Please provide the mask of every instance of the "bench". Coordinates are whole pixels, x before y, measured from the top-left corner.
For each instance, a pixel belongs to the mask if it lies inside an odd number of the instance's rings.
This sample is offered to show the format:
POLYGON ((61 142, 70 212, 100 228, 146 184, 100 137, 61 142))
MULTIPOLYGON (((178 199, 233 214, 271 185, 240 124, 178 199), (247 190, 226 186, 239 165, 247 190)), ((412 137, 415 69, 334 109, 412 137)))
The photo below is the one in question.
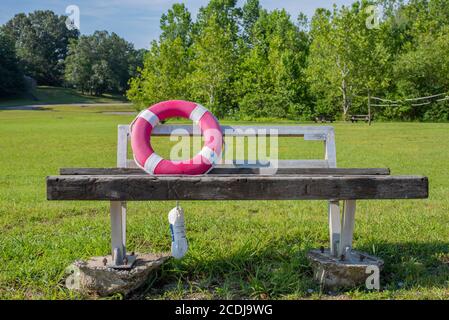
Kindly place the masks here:
POLYGON ((336 120, 335 119, 333 116, 327 116, 321 115, 323 116, 319 116, 315 117, 315 123, 320 123, 318 122, 324 123, 328 123, 328 122, 332 123, 336 120))
POLYGON ((365 121, 367 123, 371 122, 373 120, 373 116, 367 115, 352 115, 351 114, 350 119, 353 124, 354 122, 357 123, 359 121, 365 121))
MULTIPOLYGON (((420 176, 390 176, 390 169, 374 168, 337 168, 334 128, 327 126, 223 126, 223 131, 227 137, 256 137, 259 132, 276 132, 279 137, 301 137, 307 140, 324 142, 324 155, 322 159, 314 160, 278 160, 278 169, 274 175, 264 171, 268 165, 234 161, 218 165, 208 174, 200 176, 149 176, 136 166, 134 161, 128 159, 129 129, 128 125, 119 125, 118 131, 117 168, 60 168, 60 176, 47 176, 47 200, 71 200, 110 201, 111 233, 113 268, 129 268, 132 262, 128 258, 126 248, 126 201, 206 200, 325 200, 329 202, 328 211, 329 222, 330 252, 334 257, 340 257, 345 251, 352 248, 352 243, 357 200, 381 199, 420 199, 428 197, 428 178, 420 176)), ((153 136, 168 136, 174 132, 180 135, 200 135, 192 126, 174 125, 160 125, 154 129, 153 136)))

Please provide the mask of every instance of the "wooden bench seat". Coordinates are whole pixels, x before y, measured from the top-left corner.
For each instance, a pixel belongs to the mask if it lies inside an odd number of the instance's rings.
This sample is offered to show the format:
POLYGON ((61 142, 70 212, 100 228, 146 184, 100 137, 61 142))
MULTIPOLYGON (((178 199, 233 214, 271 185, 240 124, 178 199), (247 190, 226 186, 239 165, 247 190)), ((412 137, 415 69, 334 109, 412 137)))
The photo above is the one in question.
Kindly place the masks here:
POLYGON ((373 117, 369 115, 352 115, 351 114, 350 119, 352 123, 360 121, 365 121, 367 123, 373 120, 373 117))
MULTIPOLYGON (((78 175, 51 176, 47 178, 48 200, 99 200, 122 201, 167 200, 329 200, 398 199, 428 198, 428 181, 426 177, 412 176, 363 175, 363 169, 303 170, 297 170, 302 173, 283 173, 274 175, 246 174, 212 174, 201 176, 151 176, 132 170, 133 174, 128 174, 125 170, 103 169, 84 169, 78 171, 78 175), (90 171, 96 171, 100 174, 84 174, 90 171)), ((366 172, 387 172, 380 169, 367 169, 366 172)))

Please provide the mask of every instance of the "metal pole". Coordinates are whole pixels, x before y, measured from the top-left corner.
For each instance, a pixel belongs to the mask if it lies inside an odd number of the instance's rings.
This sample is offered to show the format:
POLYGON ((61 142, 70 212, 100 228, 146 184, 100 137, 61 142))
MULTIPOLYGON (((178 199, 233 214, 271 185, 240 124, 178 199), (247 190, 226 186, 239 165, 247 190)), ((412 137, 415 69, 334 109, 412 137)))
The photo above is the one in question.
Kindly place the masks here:
POLYGON ((370 127, 371 125, 371 95, 369 89, 368 92, 368 114, 369 120, 368 118, 369 124, 370 127))

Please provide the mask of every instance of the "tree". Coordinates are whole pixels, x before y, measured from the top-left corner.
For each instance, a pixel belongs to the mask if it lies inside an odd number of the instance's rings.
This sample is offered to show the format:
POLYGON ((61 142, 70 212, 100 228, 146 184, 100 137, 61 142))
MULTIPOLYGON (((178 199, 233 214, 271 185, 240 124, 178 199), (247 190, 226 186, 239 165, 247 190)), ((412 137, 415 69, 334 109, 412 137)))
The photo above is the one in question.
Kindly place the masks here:
POLYGON ((106 31, 97 31, 91 36, 81 36, 78 40, 74 41, 70 44, 68 56, 66 60, 66 64, 65 77, 67 82, 83 92, 88 92, 91 94, 100 95, 106 92, 112 92, 123 93, 128 87, 128 82, 130 78, 135 72, 138 62, 138 54, 134 49, 133 45, 127 42, 114 33, 110 34, 106 31))
POLYGON ((72 39, 76 39, 80 33, 76 30, 69 30, 66 26, 66 17, 57 15, 51 11, 36 11, 27 15, 22 13, 17 15, 5 24, 4 31, 12 40, 15 44, 16 52, 24 71, 26 75, 33 77, 39 84, 46 85, 58 85, 62 84, 64 71, 64 60, 66 57, 69 43, 72 39))
POLYGON ((416 0, 404 1, 384 0, 390 9, 386 11, 381 29, 383 35, 385 46, 389 50, 392 69, 388 74, 391 78, 390 86, 382 93, 389 99, 403 101, 397 106, 383 107, 380 111, 384 117, 391 119, 410 119, 445 120, 449 118, 448 103, 443 101, 427 104, 427 99, 416 102, 404 101, 410 98, 428 96, 449 91, 447 63, 447 54, 448 46, 447 42, 449 23, 449 0, 416 0))
POLYGON ((191 91, 192 98, 204 104, 212 110, 217 116, 221 117, 229 114, 236 106, 236 96, 233 88, 233 84, 235 77, 236 66, 239 58, 237 47, 238 38, 238 20, 241 15, 240 9, 236 7, 236 0, 211 0, 207 6, 200 9, 197 22, 194 26, 194 33, 193 44, 191 49, 192 55, 190 66, 192 71, 188 74, 186 79, 188 87, 191 91))
POLYGON ((23 74, 19 66, 19 63, 15 51, 14 44, 0 29, 0 97, 6 96, 20 92, 24 87, 24 81, 23 74))
POLYGON ((201 26, 201 30, 197 36, 192 47, 193 55, 191 63, 192 72, 187 77, 187 82, 189 87, 192 91, 192 97, 196 100, 208 106, 218 116, 223 116, 227 114, 231 108, 234 100, 232 84, 234 79, 235 65, 237 58, 235 47, 233 40, 234 36, 231 26, 222 26, 219 22, 219 18, 215 15, 211 15, 205 24, 201 26))
MULTIPOLYGON (((424 34, 419 37, 418 45, 416 49, 402 54, 398 57, 394 66, 394 76, 396 80, 397 97, 403 100, 412 97, 416 97, 429 96, 437 94, 449 92, 449 27, 441 29, 437 34, 424 34)), ((449 120, 449 113, 448 104, 439 104, 433 105, 430 111, 427 105, 419 106, 420 103, 415 103, 419 105, 405 104, 392 110, 388 113, 391 117, 412 120, 421 119, 425 118, 431 120, 449 120)), ((424 100, 421 103, 428 102, 424 100)))
POLYGON ((146 55, 143 68, 139 69, 139 75, 130 81, 130 88, 127 92, 127 97, 139 107, 140 109, 161 101, 172 99, 183 99, 188 100, 190 96, 186 86, 185 79, 188 68, 189 62, 188 56, 180 38, 176 38, 173 42, 168 40, 160 44, 153 42, 152 47, 146 55))
MULTIPOLYGON (((209 107, 218 117, 233 116, 249 118, 272 117, 298 119, 306 119, 318 114, 346 116, 349 112, 366 112, 367 96, 374 95, 394 100, 449 91, 447 63, 449 16, 449 0, 359 0, 348 6, 336 7, 332 10, 318 9, 310 23, 302 13, 294 23, 284 9, 269 12, 261 7, 259 0, 246 0, 240 9, 236 0, 212 0, 200 10, 196 22, 192 23, 190 15, 183 4, 175 4, 161 19, 161 38, 153 43, 138 76, 132 79, 128 97, 142 107, 161 100, 174 99, 195 100, 209 107), (374 4, 382 6, 383 12, 378 26, 372 25, 374 12, 368 8, 374 4)), ((417 119, 447 119, 449 115, 446 104, 442 103, 419 109, 409 105, 374 109, 378 117, 417 119)))
POLYGON ((242 10, 237 7, 237 0, 210 0, 207 6, 200 8, 196 24, 194 29, 195 33, 202 30, 210 21, 212 19, 225 30, 229 30, 228 31, 233 38, 231 39, 234 43, 238 41, 237 40, 239 31, 239 22, 242 16, 242 10))
POLYGON ((388 85, 387 67, 389 59, 387 51, 384 46, 378 30, 368 28, 366 24, 370 14, 366 9, 370 2, 363 1, 354 3, 351 7, 334 8, 333 12, 324 9, 318 10, 312 20, 310 35, 312 40, 308 62, 307 73, 311 91, 316 96, 316 113, 326 113, 336 114, 339 110, 332 106, 338 105, 339 99, 344 119, 353 105, 354 99, 359 95, 366 95, 370 92, 372 93, 388 85))
POLYGON ((245 56, 240 66, 239 74, 234 88, 240 95, 240 110, 243 115, 250 118, 265 117, 293 118, 306 117, 311 114, 306 105, 306 84, 304 80, 304 70, 308 44, 306 35, 292 22, 288 13, 284 10, 276 10, 269 13, 261 9, 259 17, 251 29, 251 40, 252 46, 250 50, 245 56))
POLYGON ((162 42, 167 40, 171 41, 175 41, 178 37, 181 41, 183 46, 187 49, 192 43, 192 24, 191 15, 183 3, 175 4, 169 9, 167 13, 162 15, 160 22, 160 27, 162 31, 160 38, 161 43, 162 42))
POLYGON ((128 98, 141 108, 148 105, 162 100, 173 99, 191 99, 203 103, 212 109, 218 115, 224 115, 233 103, 232 89, 233 73, 236 55, 236 44, 238 37, 238 28, 237 19, 240 11, 235 7, 236 1, 232 0, 213 0, 207 6, 200 9, 197 22, 193 24, 189 13, 184 4, 175 4, 161 19, 161 35, 158 42, 154 41, 149 52, 146 56, 144 66, 140 71, 139 76, 133 78, 130 83, 130 89, 127 94, 128 98))
POLYGON ((251 41, 253 37, 253 29, 260 16, 261 6, 259 0, 247 0, 243 7, 242 12, 242 23, 243 39, 248 45, 252 45, 251 41))
POLYGON ((161 17, 161 25, 162 33, 160 37, 159 42, 153 41, 150 51, 145 56, 143 68, 139 68, 137 76, 130 80, 130 88, 127 93, 128 98, 136 104, 140 108, 165 100, 172 99, 190 99, 190 93, 187 88, 186 77, 190 70, 190 66, 191 54, 190 49, 192 42, 192 23, 190 14, 184 4, 174 4, 168 12, 161 17))

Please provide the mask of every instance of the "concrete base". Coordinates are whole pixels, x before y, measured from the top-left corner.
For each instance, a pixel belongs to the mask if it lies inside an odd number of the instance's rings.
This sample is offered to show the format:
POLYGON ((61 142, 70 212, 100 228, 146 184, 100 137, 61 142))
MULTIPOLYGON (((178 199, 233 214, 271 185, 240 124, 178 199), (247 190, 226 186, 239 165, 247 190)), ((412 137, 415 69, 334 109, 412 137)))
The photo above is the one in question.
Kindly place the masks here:
POLYGON ((114 269, 104 263, 106 257, 107 261, 113 260, 111 256, 94 257, 87 261, 76 261, 67 268, 68 277, 66 280, 66 288, 79 291, 85 294, 104 296, 120 293, 125 295, 142 286, 146 281, 151 272, 160 267, 170 256, 169 254, 140 254, 136 253, 137 258, 131 269, 114 269))
POLYGON ((377 266, 381 271, 384 264, 383 260, 365 253, 353 250, 342 259, 335 257, 330 254, 330 250, 313 250, 308 253, 308 258, 312 264, 314 275, 314 279, 320 283, 324 288, 332 290, 357 287, 364 284, 372 272, 365 273, 368 266, 377 266))

